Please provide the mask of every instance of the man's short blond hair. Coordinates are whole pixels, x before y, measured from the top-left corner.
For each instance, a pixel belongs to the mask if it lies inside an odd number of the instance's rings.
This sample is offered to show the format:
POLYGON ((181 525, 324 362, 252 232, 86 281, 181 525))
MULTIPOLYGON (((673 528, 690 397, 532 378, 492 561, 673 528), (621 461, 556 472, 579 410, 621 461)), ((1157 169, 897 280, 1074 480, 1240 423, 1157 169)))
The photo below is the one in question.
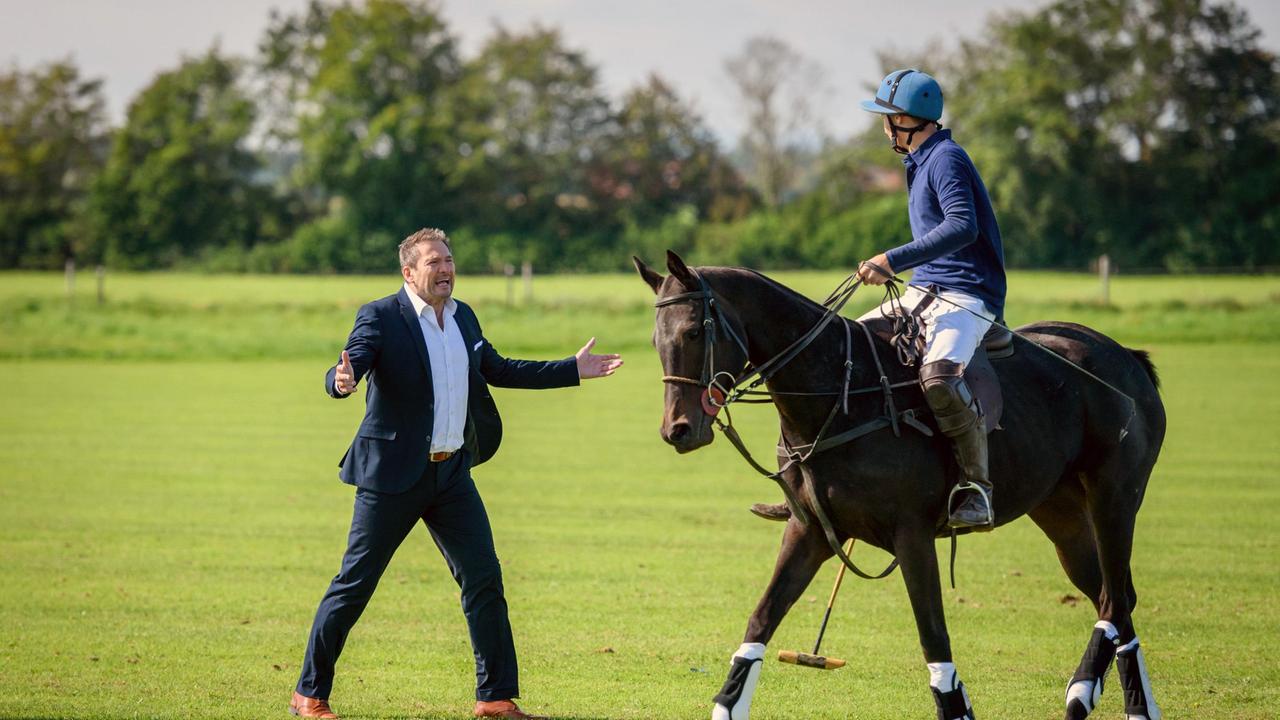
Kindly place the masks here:
POLYGON ((399 257, 401 266, 414 266, 418 262, 421 245, 428 242, 443 242, 451 253, 451 244, 445 232, 436 228, 423 228, 405 238, 399 246, 399 257))

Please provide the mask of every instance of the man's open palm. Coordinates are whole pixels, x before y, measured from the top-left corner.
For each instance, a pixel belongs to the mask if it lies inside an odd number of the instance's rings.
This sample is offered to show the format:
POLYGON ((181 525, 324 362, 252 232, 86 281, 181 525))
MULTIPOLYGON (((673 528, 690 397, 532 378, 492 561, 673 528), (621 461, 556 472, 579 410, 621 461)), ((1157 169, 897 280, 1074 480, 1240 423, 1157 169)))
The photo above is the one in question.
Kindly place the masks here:
POLYGON ((606 376, 613 374, 618 367, 622 366, 623 362, 618 354, 593 354, 589 351, 594 347, 597 340, 593 337, 576 353, 575 357, 580 380, 606 376))

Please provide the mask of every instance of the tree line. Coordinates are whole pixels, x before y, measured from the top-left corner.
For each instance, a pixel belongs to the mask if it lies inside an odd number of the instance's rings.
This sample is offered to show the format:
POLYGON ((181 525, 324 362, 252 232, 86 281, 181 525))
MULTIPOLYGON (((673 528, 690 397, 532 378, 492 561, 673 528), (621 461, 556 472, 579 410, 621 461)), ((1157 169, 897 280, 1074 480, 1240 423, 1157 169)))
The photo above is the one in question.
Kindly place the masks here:
MULTIPOLYGON (((394 247, 405 234, 423 225, 443 226, 455 240, 455 255, 472 272, 530 260, 546 270, 621 270, 632 253, 653 257, 670 246, 702 262, 772 267, 844 267, 909 239, 902 168, 875 126, 852 138, 830 138, 810 101, 822 81, 820 70, 797 50, 774 38, 753 38, 725 62, 725 77, 739 95, 748 131, 727 150, 670 82, 654 75, 616 99, 602 91, 597 66, 550 27, 496 28, 472 57, 463 56, 437 5, 424 0, 313 1, 300 13, 273 13, 254 58, 231 57, 214 48, 159 75, 130 102, 122 126, 109 127, 100 82, 67 61, 0 73, 0 268, 59 268, 68 258, 135 269, 174 268, 269 272, 379 272, 394 266, 394 247)), ((1011 266, 1080 267, 1105 252, 1122 266, 1182 270, 1211 266, 1263 268, 1280 266, 1280 66, 1242 9, 1200 0, 1061 0, 1040 10, 993 17, 979 35, 950 48, 928 47, 880 57, 884 70, 913 65, 937 75, 947 91, 946 123, 974 157, 991 191, 1011 266)))

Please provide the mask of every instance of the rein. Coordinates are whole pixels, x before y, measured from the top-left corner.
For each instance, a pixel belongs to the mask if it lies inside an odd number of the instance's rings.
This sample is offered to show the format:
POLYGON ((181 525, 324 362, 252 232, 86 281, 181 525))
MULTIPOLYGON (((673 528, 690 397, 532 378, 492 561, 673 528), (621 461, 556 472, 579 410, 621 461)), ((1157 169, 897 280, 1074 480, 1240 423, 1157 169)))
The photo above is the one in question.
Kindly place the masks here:
MULTIPOLYGON (((660 308, 683 302, 702 302, 702 331, 705 335, 703 365, 700 378, 666 375, 662 382, 691 385, 703 388, 701 402, 705 417, 709 417, 751 467, 779 485, 794 516, 807 525, 808 515, 782 476, 793 467, 805 463, 815 454, 847 443, 889 426, 897 437, 901 435, 900 420, 930 437, 933 432, 915 417, 914 410, 898 411, 893 398, 893 389, 916 384, 912 381, 890 383, 876 348, 872 334, 864 323, 844 320, 844 373, 841 391, 789 392, 757 390, 814 342, 831 323, 863 282, 847 276, 823 303, 825 311, 820 319, 803 335, 771 358, 757 366, 751 366, 746 343, 725 316, 715 293, 697 271, 691 269, 700 289, 659 298, 654 306, 660 308), (751 455, 734 426, 728 407, 733 402, 771 403, 772 399, 750 400, 748 396, 837 396, 813 442, 792 447, 783 436, 778 451, 779 457, 787 459, 776 472, 767 470, 751 455), (841 409, 847 417, 849 395, 880 392, 884 395, 883 415, 828 438, 828 430, 841 409), (874 359, 879 379, 878 385, 850 390, 853 366, 851 327, 854 323, 861 327, 874 359), (748 358, 745 369, 736 375, 727 371, 715 371, 715 347, 721 327, 748 358), (727 423, 719 418, 721 408, 725 411, 727 423), (720 379, 727 377, 727 385, 720 379)), ((801 472, 802 486, 809 498, 831 548, 849 570, 861 578, 872 580, 887 577, 899 565, 896 557, 879 575, 871 575, 858 568, 845 552, 808 474, 801 472)))

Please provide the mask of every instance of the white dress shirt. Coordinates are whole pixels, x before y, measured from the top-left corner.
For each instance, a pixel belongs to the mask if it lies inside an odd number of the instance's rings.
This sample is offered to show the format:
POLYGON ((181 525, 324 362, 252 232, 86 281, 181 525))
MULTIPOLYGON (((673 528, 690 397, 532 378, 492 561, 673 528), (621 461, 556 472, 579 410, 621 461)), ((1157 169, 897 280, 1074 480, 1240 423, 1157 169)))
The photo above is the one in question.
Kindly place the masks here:
POLYGON ((465 341, 455 320, 457 303, 451 298, 446 302, 443 314, 444 326, 438 324, 435 310, 418 296, 406 283, 405 290, 419 319, 430 363, 434 400, 434 413, 430 452, 454 452, 463 446, 467 414, 469 360, 465 341))

